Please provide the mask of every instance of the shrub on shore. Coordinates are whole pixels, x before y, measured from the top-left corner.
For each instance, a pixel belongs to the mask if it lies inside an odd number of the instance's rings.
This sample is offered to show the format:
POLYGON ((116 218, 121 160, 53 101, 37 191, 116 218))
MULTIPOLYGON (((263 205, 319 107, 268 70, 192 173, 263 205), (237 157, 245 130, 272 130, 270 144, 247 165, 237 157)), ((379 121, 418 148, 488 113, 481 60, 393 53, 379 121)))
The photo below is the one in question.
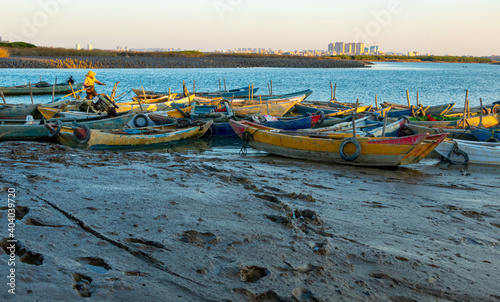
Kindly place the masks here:
POLYGON ((9 55, 9 51, 5 48, 0 48, 0 58, 8 58, 10 54, 9 55))

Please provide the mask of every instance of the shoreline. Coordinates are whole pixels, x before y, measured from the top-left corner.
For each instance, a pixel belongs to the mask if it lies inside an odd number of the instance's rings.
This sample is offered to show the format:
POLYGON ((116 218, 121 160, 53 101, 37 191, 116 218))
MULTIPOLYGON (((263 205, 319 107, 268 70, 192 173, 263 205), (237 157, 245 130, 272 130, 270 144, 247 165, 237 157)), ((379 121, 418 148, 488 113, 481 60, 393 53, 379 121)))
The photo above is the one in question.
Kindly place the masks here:
POLYGON ((226 56, 206 57, 137 57, 133 56, 129 57, 20 57, 12 56, 8 58, 0 58, 0 68, 112 68, 179 68, 183 69, 194 68, 240 68, 263 67, 288 68, 365 68, 369 66, 369 63, 358 61, 306 57, 285 57, 281 58, 271 57, 226 56))

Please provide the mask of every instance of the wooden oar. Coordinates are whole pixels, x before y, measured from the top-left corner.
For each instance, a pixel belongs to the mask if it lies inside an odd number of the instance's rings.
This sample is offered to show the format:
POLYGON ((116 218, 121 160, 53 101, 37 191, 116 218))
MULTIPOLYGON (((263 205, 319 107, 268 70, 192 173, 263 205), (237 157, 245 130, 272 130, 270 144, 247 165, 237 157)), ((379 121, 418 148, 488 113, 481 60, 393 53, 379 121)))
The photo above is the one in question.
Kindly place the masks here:
POLYGON ((84 88, 75 92, 73 90, 73 92, 62 97, 63 98, 65 98, 69 96, 74 95, 81 92, 85 90, 87 88, 84 88))

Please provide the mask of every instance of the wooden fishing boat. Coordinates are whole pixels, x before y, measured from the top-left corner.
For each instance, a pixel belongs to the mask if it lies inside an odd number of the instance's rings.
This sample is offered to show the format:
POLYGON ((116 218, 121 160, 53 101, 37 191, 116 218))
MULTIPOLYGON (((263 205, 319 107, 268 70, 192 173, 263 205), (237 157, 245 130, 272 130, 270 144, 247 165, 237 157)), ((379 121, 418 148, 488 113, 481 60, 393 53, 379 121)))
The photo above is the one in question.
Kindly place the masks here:
POLYGON ((469 130, 477 139, 478 140, 484 142, 500 142, 500 128, 498 127, 493 128, 475 127, 470 127, 469 130))
POLYGON ((127 149, 135 149, 147 147, 158 147, 165 146, 171 143, 186 139, 196 138, 202 136, 210 127, 213 121, 193 121, 193 123, 185 128, 179 128, 175 126, 166 126, 139 128, 135 129, 111 130, 92 130, 84 125, 80 125, 76 127, 61 127, 58 132, 52 132, 51 135, 55 136, 60 143, 75 148, 80 148, 94 150, 127 149))
POLYGON ((73 90, 71 88, 68 82, 61 83, 55 85, 55 88, 52 84, 45 82, 40 82, 31 84, 31 92, 29 85, 24 85, 4 87, 0 87, 0 91, 6 96, 19 95, 30 95, 30 92, 34 95, 52 94, 54 90, 54 94, 66 94, 82 89, 84 83, 77 83, 73 84, 73 90))
MULTIPOLYGON (((418 120, 418 118, 409 118, 411 124, 433 128, 464 128, 472 126, 478 126, 481 124, 485 127, 489 128, 498 125, 500 122, 500 113, 481 116, 472 116, 464 119, 463 117, 457 117, 449 118, 449 120, 441 120, 443 121, 436 120, 432 121, 426 120, 418 120)), ((395 119, 388 119, 392 121, 395 121, 395 119)))
POLYGON ((278 100, 289 99, 303 96, 303 100, 307 99, 312 93, 313 91, 309 89, 301 91, 286 94, 270 95, 255 95, 255 93, 251 93, 245 98, 235 98, 231 100, 231 102, 234 106, 241 102, 242 103, 250 101, 257 101, 263 100, 263 101, 267 100, 271 101, 272 100, 278 100))
MULTIPOLYGON (((47 136, 48 132, 43 121, 39 120, 30 121, 20 120, 0 120, 0 141, 11 140, 44 140, 51 139, 47 136)), ((96 118, 84 120, 79 120, 78 122, 87 126, 91 129, 122 129, 136 114, 128 114, 111 118, 96 118)), ((71 119, 69 120, 59 120, 61 126, 65 126, 69 127, 75 124, 75 120, 71 119)), ((57 121, 50 121, 49 119, 48 123, 57 123, 57 121)))
POLYGON ((424 107, 422 106, 418 107, 412 106, 408 109, 397 109, 388 111, 387 116, 389 117, 398 118, 402 116, 413 116, 422 115, 441 116, 447 114, 455 105, 455 103, 450 103, 446 104, 424 107))
POLYGON ((186 119, 190 118, 189 113, 192 110, 193 106, 186 107, 181 107, 174 109, 162 111, 153 112, 145 113, 139 113, 135 112, 136 114, 128 124, 131 127, 139 127, 137 128, 146 127, 160 126, 162 125, 176 123, 176 120, 184 118, 186 119))
MULTIPOLYGON (((337 108, 337 109, 333 107, 316 105, 307 105, 300 103, 302 104, 297 104, 295 105, 295 109, 302 114, 309 114, 313 113, 322 114, 336 114, 339 112, 350 112, 354 111, 354 108, 337 108)), ((357 108, 357 112, 359 113, 371 110, 372 106, 368 105, 369 106, 360 106, 357 108)))
POLYGON ((230 120, 231 126, 244 142, 255 149, 287 157, 341 164, 365 166, 380 166, 389 167, 417 163, 428 154, 446 138, 447 134, 441 134, 435 135, 423 134, 397 138, 368 138, 358 137, 354 138, 350 135, 343 133, 324 134, 320 133, 305 133, 273 129, 249 122, 230 120))
POLYGON ((162 101, 153 102, 147 103, 137 102, 119 103, 115 103, 119 107, 115 110, 118 112, 134 111, 139 112, 150 112, 166 110, 172 108, 172 104, 188 104, 192 102, 195 96, 194 94, 190 96, 179 99, 174 100, 170 100, 166 98, 162 101))
MULTIPOLYGON (((267 127, 284 130, 290 130, 309 129, 313 127, 317 124, 321 117, 320 115, 315 115, 313 116, 305 116, 290 118, 279 118, 273 121, 261 121, 256 123, 267 127)), ((230 123, 226 123, 214 122, 205 136, 217 137, 230 136, 235 136, 236 134, 232 127, 230 123)))
POLYGON ((285 99, 281 99, 262 101, 256 101, 250 102, 247 106, 243 103, 237 104, 239 103, 231 102, 235 117, 244 118, 256 114, 267 114, 273 116, 281 117, 289 111, 297 104, 304 100, 305 95, 301 95, 294 97, 285 99))
POLYGON ((0 119, 25 119, 28 115, 32 115, 35 118, 41 118, 41 116, 37 109, 40 105, 49 108, 64 108, 81 105, 83 103, 80 101, 62 100, 56 102, 44 104, 14 104, 4 105, 0 106, 0 119))
MULTIPOLYGON (((107 112, 95 112, 94 110, 82 111, 66 111, 65 109, 48 107, 44 105, 45 106, 38 106, 37 110, 39 111, 42 116, 46 119, 59 118, 64 118, 85 119, 98 117, 107 116, 107 112)), ((117 114, 123 114, 131 111, 134 112, 152 112, 165 110, 172 109, 171 105, 174 103, 171 101, 165 101, 167 102, 151 103, 147 104, 137 103, 132 103, 124 105, 120 103, 114 103, 119 107, 115 109, 117 114)), ((186 104, 193 100, 194 96, 190 96, 177 101, 182 104, 186 104)))
POLYGON ((471 164, 469 163, 477 164, 500 165, 500 143, 488 142, 480 142, 452 139, 454 140, 446 140, 435 149, 441 156, 449 161, 453 164, 471 164))
MULTIPOLYGON (((215 98, 230 98, 248 95, 249 91, 249 87, 244 87, 240 88, 224 91, 204 92, 199 92, 193 93, 200 97, 215 98)), ((148 99, 152 99, 164 97, 169 95, 168 92, 158 92, 148 91, 140 89, 131 89, 137 96, 137 97, 142 98, 146 97, 148 99)), ((258 91, 258 88, 254 88, 253 91, 254 93, 258 91)))

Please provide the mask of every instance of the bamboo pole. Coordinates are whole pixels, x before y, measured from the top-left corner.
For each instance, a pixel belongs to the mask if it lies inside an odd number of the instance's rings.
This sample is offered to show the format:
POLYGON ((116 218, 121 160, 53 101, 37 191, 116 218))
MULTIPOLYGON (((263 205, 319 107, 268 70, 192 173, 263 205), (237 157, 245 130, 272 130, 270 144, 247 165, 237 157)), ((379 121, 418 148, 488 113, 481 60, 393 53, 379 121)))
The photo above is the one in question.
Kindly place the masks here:
POLYGON ((32 89, 31 82, 29 82, 29 86, 31 99, 32 104, 34 104, 33 97, 32 89))
POLYGON ((6 101, 5 97, 3 93, 3 92, 0 91, 0 95, 2 99, 4 104, 6 105, 7 104, 6 101))
POLYGON ((260 94, 259 96, 260 102, 259 109, 259 113, 262 113, 262 98, 260 94))
POLYGON ((251 91, 252 94, 252 102, 254 99, 254 85, 252 82, 251 89, 252 93, 251 91))
POLYGON ((116 82, 114 85, 113 90, 112 88, 112 93, 110 98, 111 102, 115 103, 114 102, 114 101, 116 94, 117 87, 119 83, 120 82, 116 82))
POLYGON ((224 91, 227 92, 226 83, 225 77, 224 79, 223 77, 224 83, 224 91))
POLYGON ((466 90, 466 97, 464 105, 463 117, 462 122, 463 123, 462 128, 465 129, 465 124, 467 112, 467 106, 468 94, 468 90, 466 90))
POLYGON ((195 94, 195 80, 193 80, 193 94, 195 94))
POLYGON ((408 108, 411 109, 410 99, 409 95, 409 91, 407 89, 406 92, 407 98, 408 108))
POLYGON ((172 100, 171 99, 171 89, 169 86, 168 95, 168 101, 172 100))
POLYGON ((470 118, 470 101, 468 97, 467 100, 467 118, 470 118))
POLYGON ((357 115, 357 111, 359 103, 359 99, 357 99, 354 111, 351 113, 352 117, 353 136, 353 138, 356 138, 356 124, 355 120, 357 115))
POLYGON ((337 84, 335 83, 334 87, 334 91, 333 100, 336 101, 337 101, 336 96, 336 90, 337 84))
POLYGON ((271 95, 271 92, 270 85, 271 84, 267 83, 269 95, 271 95))
POLYGON ((52 104, 55 100, 55 87, 57 83, 57 78, 56 76, 52 91, 52 104))
POLYGON ((382 133, 382 137, 385 137, 386 132, 387 120, 387 116, 384 117, 383 128, 382 133))
POLYGON ((480 121, 478 127, 484 127, 483 124, 483 105, 482 98, 480 98, 480 121))
POLYGON ((419 107, 419 93, 417 90, 416 94, 417 102, 417 107, 419 107))
POLYGON ((72 93, 73 98, 76 98, 75 93, 73 87, 71 83, 69 83, 72 93))
POLYGON ((333 89, 333 85, 331 81, 330 80, 331 95, 330 101, 333 101, 334 97, 333 89))
POLYGON ((219 91, 222 92, 221 87, 221 82, 219 77, 219 91))
MULTIPOLYGON (((142 104, 140 98, 137 98, 139 105, 140 108, 142 113, 144 113, 144 108, 143 110, 142 104)), ((145 102, 146 100, 146 96, 145 91, 142 85, 141 87, 143 94, 145 102)))
POLYGON ((273 95, 273 85, 272 80, 270 80, 271 92, 271 94, 269 95, 273 95))
POLYGON ((379 96, 375 95, 375 100, 376 110, 380 109, 378 107, 378 97, 379 96))

